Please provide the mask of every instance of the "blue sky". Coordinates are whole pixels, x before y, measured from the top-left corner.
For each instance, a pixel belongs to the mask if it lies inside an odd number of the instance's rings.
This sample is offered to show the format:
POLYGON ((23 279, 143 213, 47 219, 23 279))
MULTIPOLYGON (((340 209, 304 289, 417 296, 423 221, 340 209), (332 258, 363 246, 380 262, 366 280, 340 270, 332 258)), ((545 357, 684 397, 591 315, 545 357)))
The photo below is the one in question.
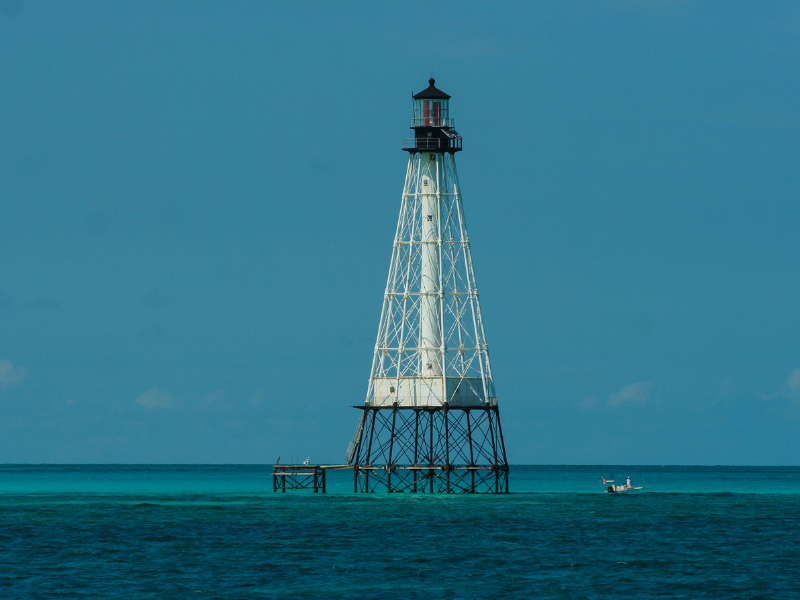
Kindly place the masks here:
POLYGON ((407 158, 400 148, 410 116, 410 93, 424 88, 432 71, 439 87, 452 95, 451 113, 465 142, 457 161, 510 462, 514 463, 800 464, 800 170, 800 5, 793 3, 682 2, 356 3, 169 2, 40 2, 1 0, 0 10, 0 462, 271 462, 278 456, 341 461, 364 398, 407 158))

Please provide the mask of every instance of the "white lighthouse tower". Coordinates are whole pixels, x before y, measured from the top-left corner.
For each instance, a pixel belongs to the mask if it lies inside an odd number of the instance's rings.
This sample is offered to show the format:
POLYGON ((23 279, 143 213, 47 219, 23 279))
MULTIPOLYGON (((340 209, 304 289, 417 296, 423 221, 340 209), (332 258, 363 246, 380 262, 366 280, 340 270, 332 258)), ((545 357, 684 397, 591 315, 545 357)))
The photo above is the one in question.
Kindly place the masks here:
POLYGON ((455 153, 462 150, 462 137, 456 132, 449 111, 450 96, 436 88, 431 78, 427 89, 413 96, 414 112, 410 125, 415 137, 402 142, 409 158, 367 394, 355 436, 348 449, 348 462, 354 466, 356 491, 425 492, 508 492, 508 468, 500 420, 455 161, 455 153))

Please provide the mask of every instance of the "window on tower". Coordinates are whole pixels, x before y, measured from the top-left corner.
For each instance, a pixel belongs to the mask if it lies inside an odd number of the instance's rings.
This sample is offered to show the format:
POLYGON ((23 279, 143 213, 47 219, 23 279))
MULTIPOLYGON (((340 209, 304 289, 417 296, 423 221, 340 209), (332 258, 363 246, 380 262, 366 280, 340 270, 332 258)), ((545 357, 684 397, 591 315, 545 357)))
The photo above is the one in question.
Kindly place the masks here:
POLYGON ((441 117, 441 102, 437 101, 431 101, 431 117, 433 126, 442 126, 441 117))
POLYGON ((449 112, 449 100, 415 100, 414 105, 414 127, 441 127, 450 125, 448 120, 449 112))

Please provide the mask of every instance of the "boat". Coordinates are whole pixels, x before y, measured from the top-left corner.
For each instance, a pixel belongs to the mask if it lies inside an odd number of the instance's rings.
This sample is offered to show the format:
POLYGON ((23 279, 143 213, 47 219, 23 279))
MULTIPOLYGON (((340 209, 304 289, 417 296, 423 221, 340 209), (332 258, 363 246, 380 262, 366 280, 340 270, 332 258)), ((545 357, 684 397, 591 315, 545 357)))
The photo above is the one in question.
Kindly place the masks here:
POLYGON ((643 486, 635 487, 630 483, 630 478, 627 479, 626 483, 620 485, 616 485, 615 480, 602 478, 603 485, 607 485, 606 493, 626 493, 635 492, 643 489, 643 486))

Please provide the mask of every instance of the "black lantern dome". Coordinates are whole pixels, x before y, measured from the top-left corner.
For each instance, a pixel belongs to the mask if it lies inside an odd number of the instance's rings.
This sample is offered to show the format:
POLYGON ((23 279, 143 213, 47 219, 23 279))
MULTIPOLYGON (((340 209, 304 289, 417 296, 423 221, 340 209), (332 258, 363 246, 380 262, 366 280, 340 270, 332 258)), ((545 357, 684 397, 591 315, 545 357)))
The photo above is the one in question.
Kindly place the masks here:
POLYGON ((448 100, 452 97, 434 86, 436 80, 432 77, 429 81, 429 87, 421 92, 417 93, 412 97, 416 100, 448 100))

